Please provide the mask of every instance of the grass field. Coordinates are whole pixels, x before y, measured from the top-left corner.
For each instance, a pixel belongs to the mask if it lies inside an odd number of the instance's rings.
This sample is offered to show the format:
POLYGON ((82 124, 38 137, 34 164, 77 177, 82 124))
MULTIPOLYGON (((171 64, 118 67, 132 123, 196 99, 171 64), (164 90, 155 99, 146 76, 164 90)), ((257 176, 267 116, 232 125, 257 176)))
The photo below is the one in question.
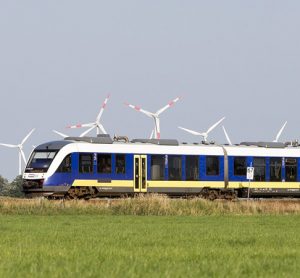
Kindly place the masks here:
POLYGON ((51 201, 44 199, 24 199, 0 198, 0 214, 27 215, 38 215, 85 214, 108 215, 141 215, 170 216, 196 216, 219 215, 296 215, 300 215, 300 200, 288 200, 238 201, 234 202, 222 201, 215 201, 213 202, 197 198, 193 199, 172 199, 159 195, 148 195, 137 198, 115 199, 106 200, 98 199, 87 201, 82 200, 64 201, 51 201))
MULTIPOLYGON (((143 209, 138 210, 132 203, 124 205, 124 215, 120 215, 120 203, 116 210, 113 205, 100 202, 95 204, 91 202, 67 203, 21 200, 0 200, 0 277, 298 277, 300 270, 300 216, 297 203, 292 205, 295 210, 291 212, 291 207, 286 211, 275 209, 276 213, 261 214, 262 208, 256 204, 254 210, 245 210, 247 215, 238 215, 237 203, 233 205, 237 211, 225 205, 227 213, 216 210, 215 206, 220 208, 220 204, 201 202, 202 210, 208 214, 173 216, 159 216, 158 200, 154 211, 158 216, 149 215, 149 204, 143 209), (251 215, 248 211, 255 211, 251 215)), ((186 210, 194 213, 194 205, 190 204, 192 210, 186 210)), ((176 209, 181 207, 176 203, 176 209)))

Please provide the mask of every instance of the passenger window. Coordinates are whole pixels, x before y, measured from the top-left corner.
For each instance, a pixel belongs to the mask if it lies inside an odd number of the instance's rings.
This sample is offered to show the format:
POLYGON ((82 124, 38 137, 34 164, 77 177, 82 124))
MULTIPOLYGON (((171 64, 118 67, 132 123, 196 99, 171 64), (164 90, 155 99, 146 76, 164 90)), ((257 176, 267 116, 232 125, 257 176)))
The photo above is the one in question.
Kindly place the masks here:
POLYGON ((180 156, 169 156, 168 160, 169 176, 169 180, 177 181, 181 181, 182 179, 182 157, 180 156))
POLYGON ((163 155, 152 155, 151 158, 151 179, 154 180, 164 180, 165 160, 165 156, 163 155))
POLYGON ((69 155, 67 155, 62 162, 58 168, 56 172, 61 173, 70 173, 71 171, 71 154, 69 155))
POLYGON ((246 176, 247 168, 247 164, 246 157, 235 157, 234 160, 234 175, 237 176, 246 176))
POLYGON ((257 181, 265 181, 266 174, 266 162, 265 158, 254 158, 253 162, 254 172, 254 180, 257 181))
POLYGON ((126 164, 126 156, 123 154, 117 154, 116 157, 116 174, 125 174, 126 164))
POLYGON ((215 156, 207 156, 206 159, 206 175, 209 176, 218 176, 219 174, 219 157, 215 156))
POLYGON ((197 156, 186 156, 186 180, 191 181, 195 181, 199 180, 199 157, 197 156))
POLYGON ((297 181, 297 160, 294 158, 286 158, 285 161, 285 166, 286 176, 285 180, 293 182, 293 181, 297 181))
POLYGON ((109 154, 98 154, 97 159, 97 165, 98 173, 106 174, 110 174, 112 172, 111 165, 111 155, 109 154))
POLYGON ((79 157, 79 172, 82 173, 93 173, 93 155, 91 154, 80 154, 79 157))
POLYGON ((270 181, 281 181, 282 177, 281 178, 282 168, 282 159, 280 158, 270 158, 270 181))

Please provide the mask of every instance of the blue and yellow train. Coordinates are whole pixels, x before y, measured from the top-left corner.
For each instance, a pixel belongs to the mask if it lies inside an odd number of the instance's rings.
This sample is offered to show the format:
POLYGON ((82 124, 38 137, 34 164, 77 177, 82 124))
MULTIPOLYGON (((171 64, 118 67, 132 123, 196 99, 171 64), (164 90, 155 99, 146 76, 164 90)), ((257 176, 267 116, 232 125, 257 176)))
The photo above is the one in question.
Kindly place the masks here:
POLYGON ((23 175, 23 188, 26 195, 31 196, 41 195, 50 197, 83 198, 88 198, 108 196, 129 196, 142 193, 160 193, 175 196, 198 196, 211 199, 220 198, 231 199, 236 197, 259 196, 279 196, 300 197, 300 147, 296 146, 288 146, 282 143, 243 143, 232 146, 201 143, 189 144, 180 144, 175 140, 138 140, 112 140, 108 135, 99 137, 69 137, 64 140, 45 143, 35 148, 31 155, 23 175), (252 181, 247 180, 246 171, 249 166, 254 167, 254 177, 252 181))

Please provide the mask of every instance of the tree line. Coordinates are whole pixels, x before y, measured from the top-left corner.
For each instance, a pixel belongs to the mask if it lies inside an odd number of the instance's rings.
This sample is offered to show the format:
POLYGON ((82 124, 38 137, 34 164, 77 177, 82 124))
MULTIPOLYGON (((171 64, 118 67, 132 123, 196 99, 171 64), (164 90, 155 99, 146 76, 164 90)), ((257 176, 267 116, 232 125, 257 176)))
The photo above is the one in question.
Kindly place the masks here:
POLYGON ((15 178, 11 183, 0 175, 0 196, 16 197, 21 198, 25 196, 23 192, 22 191, 22 176, 20 175, 15 178))

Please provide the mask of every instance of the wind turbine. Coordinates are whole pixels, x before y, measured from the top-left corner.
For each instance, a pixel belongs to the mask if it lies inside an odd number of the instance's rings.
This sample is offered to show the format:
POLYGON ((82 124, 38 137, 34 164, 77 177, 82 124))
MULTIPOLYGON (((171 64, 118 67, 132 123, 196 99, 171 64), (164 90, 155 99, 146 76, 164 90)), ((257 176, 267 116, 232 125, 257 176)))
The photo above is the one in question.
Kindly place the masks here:
POLYGON ((181 127, 177 127, 187 132, 197 136, 202 136, 205 143, 206 141, 207 143, 207 138, 210 132, 218 126, 225 118, 224 116, 222 119, 221 119, 213 125, 210 127, 209 128, 206 132, 198 132, 191 130, 181 127))
POLYGON ((275 140, 272 141, 274 142, 278 142, 279 138, 281 135, 287 123, 287 121, 286 121, 279 131, 275 139, 275 140))
POLYGON ((136 111, 140 112, 153 119, 154 121, 154 138, 156 139, 160 139, 161 137, 160 124, 160 120, 159 116, 165 111, 171 107, 179 100, 180 100, 180 97, 177 97, 177 98, 169 102, 167 105, 160 109, 156 112, 155 113, 151 112, 145 110, 140 107, 126 103, 124 104, 131 108, 136 110, 136 111))
POLYGON ((34 131, 36 129, 32 129, 27 136, 23 139, 21 143, 17 145, 8 144, 0 143, 1 146, 3 146, 11 148, 18 148, 19 152, 19 175, 23 174, 22 173, 22 157, 25 164, 26 166, 27 161, 23 150, 23 146, 24 144, 34 131))
POLYGON ((89 133, 91 131, 96 128, 97 130, 97 134, 98 136, 101 132, 104 134, 106 134, 106 132, 103 126, 100 121, 100 120, 105 109, 110 96, 111 95, 108 95, 105 100, 95 121, 95 122, 84 124, 79 124, 71 126, 66 127, 69 128, 76 128, 89 127, 89 129, 88 129, 81 134, 80 137, 82 137, 89 133))

